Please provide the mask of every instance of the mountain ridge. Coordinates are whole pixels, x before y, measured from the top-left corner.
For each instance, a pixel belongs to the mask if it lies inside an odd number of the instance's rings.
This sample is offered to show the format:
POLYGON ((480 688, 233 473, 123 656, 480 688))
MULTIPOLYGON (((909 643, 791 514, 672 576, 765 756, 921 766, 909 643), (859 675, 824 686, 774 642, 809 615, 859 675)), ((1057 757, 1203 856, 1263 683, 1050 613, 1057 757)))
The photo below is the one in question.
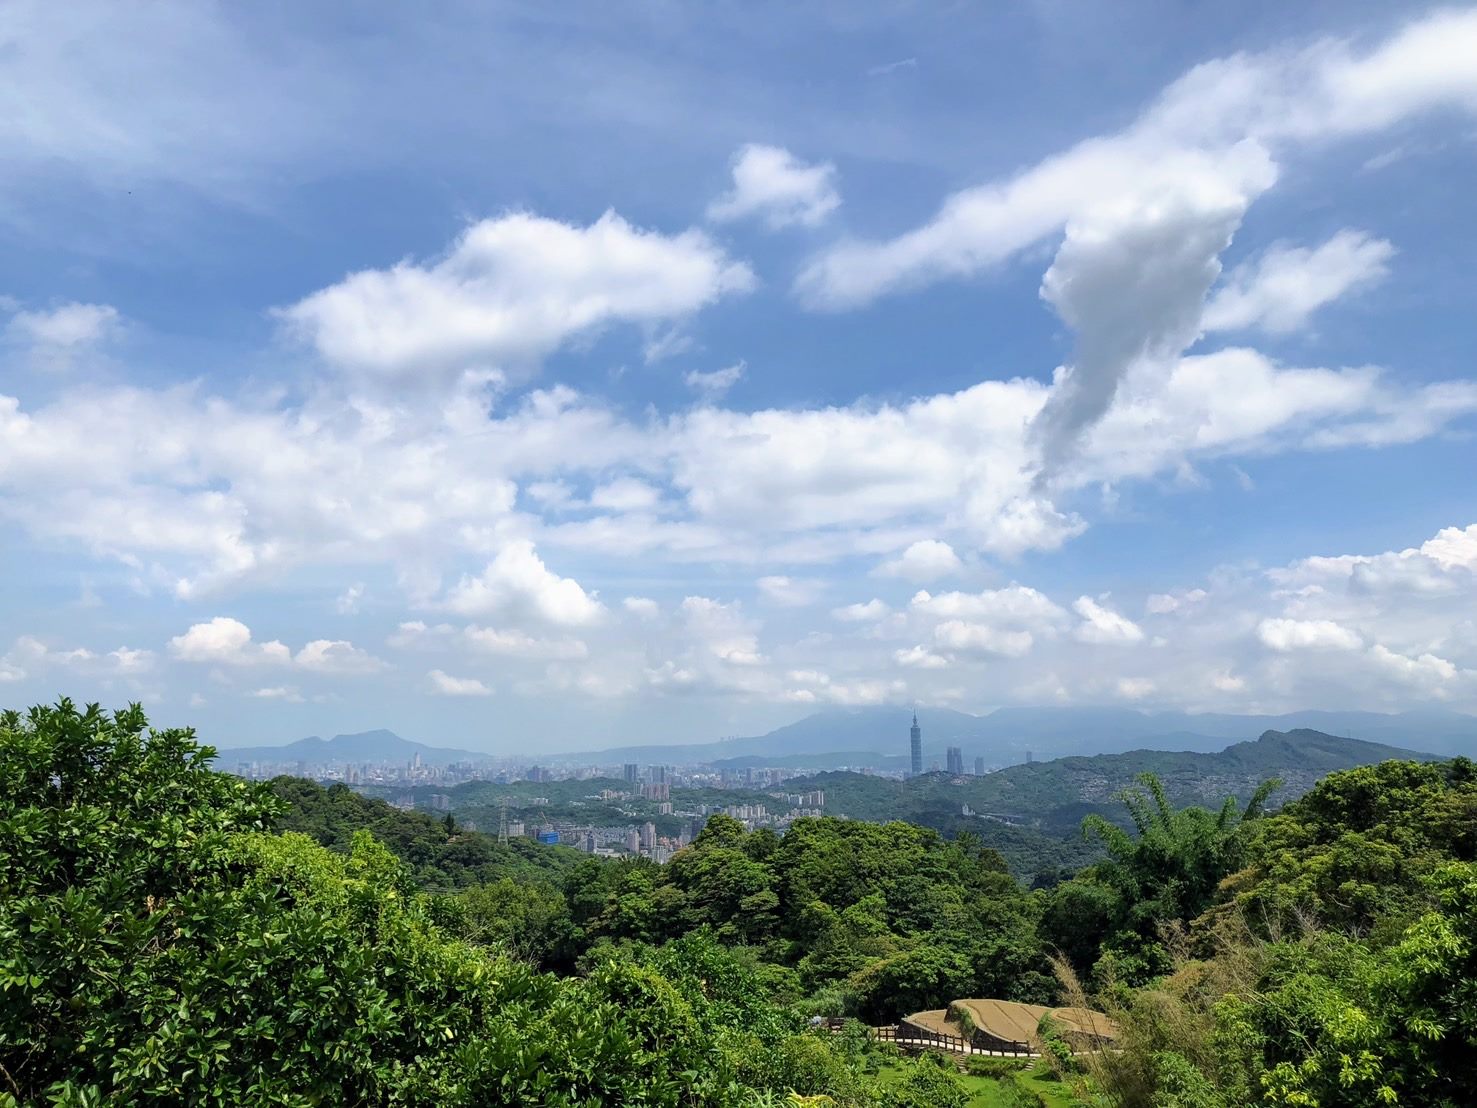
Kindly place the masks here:
MULTIPOLYGON (((1045 758, 1125 752, 1133 749, 1184 750, 1213 753, 1234 742, 1270 731, 1285 732, 1305 729, 1449 755, 1477 753, 1477 717, 1451 712, 1409 712, 1392 714, 1309 710, 1273 715, 1190 714, 1182 711, 1151 713, 1129 708, 1056 707, 1034 708, 1003 707, 981 717, 945 708, 920 710, 926 765, 942 761, 945 746, 961 746, 967 766, 978 755, 994 766, 1024 760, 1027 752, 1045 758)), ((558 756, 559 760, 711 761, 770 756, 788 757, 839 753, 893 756, 906 754, 911 708, 881 706, 822 711, 761 735, 694 744, 630 746, 558 756)))
POLYGON ((302 761, 316 764, 351 763, 375 763, 411 760, 420 753, 423 764, 439 766, 454 762, 487 760, 491 755, 466 750, 433 746, 406 739, 386 729, 374 729, 369 731, 337 735, 330 739, 310 736, 279 746, 262 746, 217 748, 217 765, 245 762, 287 762, 302 761))

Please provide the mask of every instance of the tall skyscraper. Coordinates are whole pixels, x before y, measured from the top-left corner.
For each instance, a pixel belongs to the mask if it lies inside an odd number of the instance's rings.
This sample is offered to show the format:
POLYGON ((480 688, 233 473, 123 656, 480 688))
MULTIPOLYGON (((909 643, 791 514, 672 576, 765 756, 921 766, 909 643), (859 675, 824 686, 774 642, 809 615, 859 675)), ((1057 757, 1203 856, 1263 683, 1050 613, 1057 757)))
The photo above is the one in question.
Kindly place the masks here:
POLYGON ((977 756, 974 760, 974 776, 984 776, 985 772, 985 761, 983 756, 977 756))
POLYGON ((919 776, 923 771, 923 759, 922 754, 921 731, 915 711, 910 732, 911 776, 919 776))
POLYGON ((639 768, 638 764, 630 763, 624 763, 623 770, 624 780, 628 783, 636 783, 639 779, 639 768))
POLYGON ((946 760, 947 772, 954 776, 962 776, 964 772, 962 751, 960 747, 948 747, 946 751, 946 760))

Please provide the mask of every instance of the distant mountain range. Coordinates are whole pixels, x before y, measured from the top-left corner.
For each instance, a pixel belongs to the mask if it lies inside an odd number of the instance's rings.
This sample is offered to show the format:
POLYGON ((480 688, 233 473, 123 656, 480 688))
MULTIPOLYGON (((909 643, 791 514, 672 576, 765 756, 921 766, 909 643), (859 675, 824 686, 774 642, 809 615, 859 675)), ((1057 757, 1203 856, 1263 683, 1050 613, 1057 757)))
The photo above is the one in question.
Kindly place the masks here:
POLYGON ((219 749, 216 767, 229 770, 240 763, 255 762, 285 763, 302 761, 311 765, 377 763, 407 763, 420 753, 423 765, 444 766, 454 762, 486 760, 491 755, 457 749, 435 747, 404 739, 390 731, 379 729, 359 733, 338 735, 330 739, 312 736, 279 746, 261 746, 219 749))
MULTIPOLYGON (((1272 716, 1143 712, 1127 708, 1003 708, 981 717, 940 707, 918 710, 923 732, 925 767, 943 763, 946 746, 961 746, 967 769, 979 755, 992 767, 1024 762, 1028 751, 1039 760, 1140 750, 1214 752, 1267 731, 1310 730, 1442 755, 1477 755, 1477 717, 1451 712, 1430 711, 1398 713, 1304 711, 1272 716)), ((527 753, 546 762, 614 764, 623 762, 709 764, 725 768, 756 766, 827 769, 851 767, 905 768, 912 709, 878 706, 822 711, 762 735, 696 744, 631 746, 574 754, 527 753)), ((226 769, 239 762, 376 763, 410 761, 417 752, 428 766, 482 760, 496 755, 413 742, 384 729, 324 738, 314 736, 283 745, 221 748, 218 763, 226 769)))
MULTIPOLYGON (((1180 712, 1150 713, 1127 708, 1043 707, 1001 709, 980 717, 944 708, 919 709, 918 718, 923 731, 925 766, 943 762, 946 746, 961 746, 967 768, 978 755, 993 765, 1023 761, 1028 751, 1040 759, 1145 749, 1211 752, 1268 731, 1313 730, 1445 755, 1477 754, 1477 717, 1451 712, 1430 711, 1399 713, 1305 711, 1276 715, 1195 714, 1180 712)), ((882 706, 824 711, 759 736, 676 746, 635 746, 559 757, 563 760, 754 764, 756 758, 767 764, 797 763, 801 756, 831 755, 851 759, 868 754, 884 756, 872 764, 906 756, 911 709, 882 706)))

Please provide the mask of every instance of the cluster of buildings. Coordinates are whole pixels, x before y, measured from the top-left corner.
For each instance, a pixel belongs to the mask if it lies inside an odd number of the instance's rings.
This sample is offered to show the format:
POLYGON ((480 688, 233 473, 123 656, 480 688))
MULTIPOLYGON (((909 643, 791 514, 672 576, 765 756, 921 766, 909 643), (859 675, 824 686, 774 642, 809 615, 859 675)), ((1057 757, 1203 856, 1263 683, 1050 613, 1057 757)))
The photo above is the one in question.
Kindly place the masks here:
MULTIPOLYGON (((910 772, 908 776, 920 776, 924 771, 924 766, 921 728, 915 711, 910 730, 910 772)), ((967 775, 962 748, 957 746, 948 746, 946 750, 944 771, 951 776, 960 777, 967 775)), ((973 759, 972 772, 974 776, 984 776, 986 772, 986 765, 984 757, 978 756, 973 759)), ((936 762, 930 766, 930 772, 941 769, 936 762)), ((1026 756, 1027 763, 1033 759, 1029 751, 1026 756)))

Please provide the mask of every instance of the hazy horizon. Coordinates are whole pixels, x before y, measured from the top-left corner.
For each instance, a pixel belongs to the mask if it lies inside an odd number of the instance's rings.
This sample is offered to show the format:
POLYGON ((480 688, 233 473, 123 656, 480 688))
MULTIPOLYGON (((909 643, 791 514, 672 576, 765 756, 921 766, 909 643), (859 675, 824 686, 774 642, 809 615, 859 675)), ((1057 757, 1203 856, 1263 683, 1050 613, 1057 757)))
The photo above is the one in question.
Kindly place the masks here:
POLYGON ((1324 2, 1211 9, 1139 1, 1110 6, 710 8, 501 6, 422 12, 371 3, 344 21, 312 6, 16 4, 1 16, 7 179, 0 187, 0 569, 0 692, 5 703, 142 700, 158 724, 189 724, 221 748, 384 727, 422 742, 553 752, 758 735, 826 706, 901 704, 968 711, 1025 703, 1267 715, 1302 709, 1477 712, 1477 399, 1471 266, 1477 223, 1477 9, 1324 2))
MULTIPOLYGON (((600 754, 643 746, 660 747, 712 746, 760 737, 818 716, 841 715, 861 710, 896 712, 902 722, 916 710, 926 739, 930 736, 930 709, 916 709, 910 705, 881 705, 862 708, 832 707, 794 716, 762 732, 690 738, 648 743, 622 742, 588 747, 556 742, 526 754, 515 746, 499 748, 476 745, 475 738, 468 740, 407 733, 389 726, 367 727, 360 730, 333 730, 272 741, 216 744, 223 753, 239 749, 285 746, 307 739, 329 740, 384 731, 408 741, 435 748, 462 749, 495 757, 535 759, 543 755, 600 754)), ((1149 710, 1116 705, 1074 705, 1068 710, 1141 712, 1149 722, 1163 716, 1183 717, 1191 721, 1199 717, 1229 716, 1250 721, 1302 716, 1364 714, 1391 719, 1447 716, 1471 721, 1477 727, 1477 715, 1443 708, 1432 708, 1382 713, 1363 713, 1340 709, 1306 708, 1271 714, 1235 713, 1184 713, 1177 709, 1149 710)), ((1004 706, 1016 710, 1049 712, 1064 706, 1040 705, 1004 706)), ((1001 708, 992 708, 974 714, 946 708, 946 712, 983 719, 1001 708)), ((907 733, 900 727, 898 757, 906 754, 907 733)), ((1228 743, 1258 737, 1251 734, 1227 739, 1228 743)), ((847 752, 844 743, 835 747, 834 753, 847 752)), ((934 742, 940 750, 946 743, 934 742)), ((863 744, 857 752, 869 749, 863 744)))

